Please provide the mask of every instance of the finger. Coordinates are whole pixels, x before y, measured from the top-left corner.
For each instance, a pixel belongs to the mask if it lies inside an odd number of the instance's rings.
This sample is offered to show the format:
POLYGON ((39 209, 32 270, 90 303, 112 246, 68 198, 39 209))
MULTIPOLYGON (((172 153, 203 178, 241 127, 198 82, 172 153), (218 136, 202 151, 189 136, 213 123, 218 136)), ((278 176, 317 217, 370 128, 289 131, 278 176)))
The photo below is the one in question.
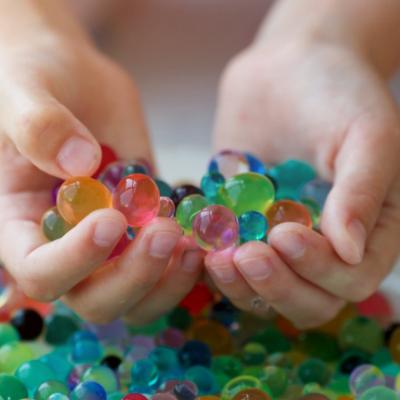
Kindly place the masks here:
POLYGON ((249 286, 277 311, 292 321, 297 327, 306 328, 314 327, 332 319, 343 306, 344 302, 311 284, 305 281, 297 275, 284 263, 270 246, 260 242, 249 242, 240 247, 234 254, 234 263, 242 274, 249 286))
POLYGON ((26 220, 14 220, 6 221, 0 230, 0 251, 1 257, 10 273, 17 281, 21 288, 28 296, 38 300, 47 301, 54 300, 67 291, 88 275, 98 266, 105 261, 120 238, 126 231, 126 220, 118 211, 108 209, 93 212, 62 238, 52 242, 48 242, 42 233, 41 228, 37 223, 26 220))
POLYGON ((345 262, 352 264, 360 263, 363 257, 367 238, 369 234, 374 227, 380 212, 384 200, 393 182, 399 168, 398 159, 400 148, 400 131, 397 119, 389 117, 385 120, 370 114, 356 120, 349 129, 344 142, 335 160, 335 179, 333 188, 327 199, 321 223, 322 232, 330 239, 336 251, 345 262))
POLYGON ((13 142, 21 154, 31 161, 34 165, 48 174, 63 178, 74 176, 89 175, 95 171, 100 161, 100 147, 91 133, 69 110, 47 93, 13 87, 7 92, 6 101, 0 101, 1 109, 0 113, 1 129, 13 142))
POLYGON ((66 303, 88 320, 98 323, 104 323, 126 312, 142 299, 156 286, 163 275, 169 263, 175 248, 182 235, 180 227, 172 220, 165 218, 158 218, 142 229, 131 245, 119 256, 109 262, 101 269, 71 290, 65 297, 66 303), (99 311, 101 304, 101 313, 99 311))

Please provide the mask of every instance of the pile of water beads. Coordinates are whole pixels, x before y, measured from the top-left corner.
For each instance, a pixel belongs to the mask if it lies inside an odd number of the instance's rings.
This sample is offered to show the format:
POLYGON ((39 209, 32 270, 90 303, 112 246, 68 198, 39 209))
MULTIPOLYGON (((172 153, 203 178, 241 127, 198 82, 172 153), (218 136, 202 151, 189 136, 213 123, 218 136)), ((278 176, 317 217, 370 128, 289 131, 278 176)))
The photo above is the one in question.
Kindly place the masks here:
POLYGON ((42 222, 43 232, 50 241, 61 237, 90 213, 98 209, 113 207, 124 214, 130 228, 130 240, 141 227, 156 217, 174 217, 187 235, 193 236, 199 247, 207 251, 222 250, 251 240, 267 240, 267 235, 270 229, 283 222, 297 222, 311 228, 318 227, 321 211, 331 186, 328 182, 319 179, 314 169, 307 163, 297 160, 289 160, 273 166, 268 166, 252 155, 230 150, 222 151, 214 156, 209 164, 207 173, 202 177, 200 187, 188 184, 172 187, 164 181, 154 177, 151 166, 144 160, 121 161, 117 159, 110 148, 103 146, 103 154, 108 156, 94 178, 86 177, 73 177, 56 186, 53 191, 54 207, 45 213, 42 222))

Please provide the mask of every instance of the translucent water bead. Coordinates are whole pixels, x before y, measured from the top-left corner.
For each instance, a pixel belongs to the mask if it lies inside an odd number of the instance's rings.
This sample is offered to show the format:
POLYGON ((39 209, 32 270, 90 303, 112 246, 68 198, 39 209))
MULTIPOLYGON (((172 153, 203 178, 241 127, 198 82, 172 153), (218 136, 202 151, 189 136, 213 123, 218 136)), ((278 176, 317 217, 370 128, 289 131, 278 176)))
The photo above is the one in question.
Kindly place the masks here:
POLYGON ((373 365, 367 365, 362 365, 353 370, 350 376, 349 381, 349 386, 353 394, 357 396, 361 395, 363 393, 370 388, 376 386, 384 386, 386 383, 385 376, 380 369, 373 365))
POLYGON ((208 206, 208 200, 203 196, 198 194, 194 194, 186 197, 180 202, 176 210, 176 219, 179 224, 183 229, 186 235, 192 234, 192 226, 194 218, 202 209, 208 206))
POLYGON ((238 220, 239 224, 240 240, 244 242, 255 240, 260 240, 264 238, 268 229, 268 221, 264 215, 256 211, 248 211, 240 216, 238 220))
POLYGON ((62 237, 71 229, 72 229, 72 225, 66 222, 62 217, 58 211, 56 207, 50 209, 43 215, 41 223, 43 233, 48 240, 52 241, 58 239, 62 237))
POLYGON ((208 172, 211 173, 217 172, 224 176, 227 179, 239 174, 251 171, 250 170, 250 165, 248 160, 244 154, 238 151, 232 150, 223 150, 215 155, 210 161, 208 168, 208 172))

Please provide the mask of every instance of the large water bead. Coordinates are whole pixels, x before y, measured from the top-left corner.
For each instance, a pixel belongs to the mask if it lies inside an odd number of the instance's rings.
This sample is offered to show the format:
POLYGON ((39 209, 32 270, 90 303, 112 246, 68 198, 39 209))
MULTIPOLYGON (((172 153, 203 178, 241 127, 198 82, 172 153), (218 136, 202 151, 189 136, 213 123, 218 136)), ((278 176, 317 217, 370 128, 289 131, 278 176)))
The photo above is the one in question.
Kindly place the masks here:
POLYGON ((68 395, 69 391, 67 387, 63 382, 55 380, 49 380, 51 381, 46 381, 41 384, 35 391, 35 400, 48 400, 49 397, 53 394, 68 395))
POLYGON ((2 399, 7 400, 19 400, 28 397, 28 393, 23 383, 17 378, 11 375, 1 374, 0 377, 0 395, 2 399))
POLYGON ((269 230, 272 230, 272 228, 279 224, 287 222, 293 222, 298 223, 310 228, 314 225, 309 211, 306 206, 300 203, 290 200, 280 200, 275 203, 270 207, 266 213, 266 215, 269 225, 269 230))
POLYGON ((193 221, 196 215, 204 208, 208 206, 208 201, 204 196, 197 194, 186 196, 181 202, 180 202, 176 210, 176 219, 179 224, 183 229, 186 235, 192 234, 192 227, 193 221))
POLYGON ((220 190, 217 196, 217 203, 224 205, 231 209, 237 216, 249 211, 256 211, 264 214, 273 203, 275 196, 275 190, 271 181, 266 177, 256 173, 250 172, 234 176, 227 180, 224 185, 220 190))
POLYGON ((109 190, 100 182, 94 179, 87 177, 74 177, 66 180, 60 188, 57 198, 57 208, 60 214, 69 224, 76 225, 83 219, 92 212, 96 210, 111 207, 112 198, 109 190))
POLYGON ((242 242, 246 242, 256 240, 260 240, 264 238, 268 229, 268 221, 264 215, 256 211, 248 211, 240 216, 238 220, 239 224, 240 234, 240 238, 242 242))
POLYGON ((203 249, 208 251, 215 250, 222 250, 233 246, 238 242, 239 232, 239 225, 236 217, 231 210, 225 207, 217 205, 213 205, 205 208, 197 214, 193 222, 193 231, 194 237, 198 245, 203 249))
POLYGON ((133 227, 140 227, 151 221, 158 214, 160 205, 160 192, 154 180, 148 176, 143 174, 132 174, 122 179, 118 186, 113 193, 113 207, 125 215, 129 225, 133 227))
POLYGON ((327 198, 332 188, 332 184, 320 178, 317 178, 313 180, 306 183, 301 189, 300 194, 301 199, 310 199, 316 202, 319 206, 322 211, 325 204, 327 198))
POLYGON ((218 172, 212 172, 207 174, 202 177, 201 184, 201 188, 204 193, 205 197, 211 202, 216 202, 217 195, 220 189, 225 183, 225 179, 223 175, 218 172))
POLYGON ((385 376, 380 369, 373 365, 366 364, 358 367, 351 373, 349 380, 349 386, 352 393, 356 396, 360 395, 370 388, 376 386, 384 386, 386 383, 385 376))
POLYGON ((196 186, 189 184, 184 184, 178 186, 174 188, 170 196, 174 203, 176 208, 177 208, 180 202, 186 197, 190 195, 197 194, 204 195, 203 191, 199 188, 196 186))
POLYGON ((208 168, 209 173, 217 172, 224 176, 227 179, 239 174, 251 171, 250 170, 250 165, 249 161, 244 154, 238 151, 232 150, 223 150, 215 155, 210 161, 208 168))
POLYGON ((98 179, 112 192, 115 190, 121 180, 124 176, 124 173, 126 165, 126 161, 117 161, 108 165, 100 175, 98 179))
POLYGON ((105 390, 101 385, 97 383, 92 381, 83 382, 75 387, 71 394, 71 400, 107 400, 107 394, 105 390))
POLYGON ((73 226, 64 220, 60 214, 56 207, 55 207, 48 210, 43 216, 41 221, 42 231, 46 238, 51 241, 58 239, 64 236, 73 226))
POLYGON ((398 394, 393 390, 387 387, 383 386, 376 386, 374 387, 369 389, 364 392, 361 396, 357 397, 357 400, 397 400, 399 399, 398 394))

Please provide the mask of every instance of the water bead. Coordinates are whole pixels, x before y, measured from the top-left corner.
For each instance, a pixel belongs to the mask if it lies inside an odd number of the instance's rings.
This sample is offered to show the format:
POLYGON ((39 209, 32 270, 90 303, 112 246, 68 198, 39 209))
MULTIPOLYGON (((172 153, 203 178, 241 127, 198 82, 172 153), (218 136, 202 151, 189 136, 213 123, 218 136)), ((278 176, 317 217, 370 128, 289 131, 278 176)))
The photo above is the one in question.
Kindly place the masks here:
POLYGON ((92 332, 88 330, 79 330, 74 333, 71 339, 72 342, 75 343, 82 341, 89 341, 98 342, 98 337, 92 332))
POLYGON ((54 185, 51 190, 51 204, 54 206, 56 206, 57 202, 57 198, 58 192, 63 182, 62 180, 57 180, 57 181, 54 185))
POLYGON ((153 180, 146 175, 140 174, 132 174, 122 179, 113 194, 113 207, 125 215, 129 225, 133 227, 140 227, 149 222, 155 217, 157 216, 160 205, 160 194, 157 186, 153 180))
POLYGON ((156 365, 152 360, 148 359, 142 359, 134 363, 131 369, 131 378, 135 388, 142 390, 145 389, 155 387, 158 385, 160 377, 159 371, 156 365))
POLYGON ((176 384, 173 390, 173 394, 174 394, 177 400, 195 400, 197 396, 196 397, 197 394, 190 386, 184 383, 180 383, 176 384))
POLYGON ((390 336, 389 343, 389 349, 392 357, 395 362, 400 363, 400 328, 396 328, 392 333, 390 336))
POLYGON ((174 349, 164 346, 159 346, 152 350, 149 355, 149 359, 154 362, 160 372, 166 372, 180 368, 179 367, 179 363, 177 353, 174 349))
POLYGON ((211 160, 208 167, 208 172, 210 173, 217 172, 223 175, 227 179, 239 174, 251 171, 250 170, 250 165, 248 160, 244 154, 238 151, 232 150, 223 150, 215 155, 211 160))
POLYGON ((229 208, 217 205, 213 205, 205 208, 197 214, 193 222, 193 231, 195 240, 200 247, 205 250, 223 250, 233 246, 238 242, 239 232, 239 225, 236 217, 229 208))
POLYGON ((53 207, 46 212, 43 216, 41 221, 42 231, 46 238, 51 241, 58 239, 64 236, 73 226, 65 221, 60 214, 57 209, 58 208, 53 207))
POLYGON ((177 307, 171 311, 168 315, 167 320, 170 327, 173 327, 181 330, 184 331, 188 329, 192 323, 192 318, 188 311, 184 308, 180 307, 177 307))
POLYGON ((181 202, 180 202, 176 210, 176 219, 179 224, 183 229, 186 235, 192 234, 192 226, 194 217, 204 208, 208 206, 208 201, 204 196, 197 194, 186 196, 181 202))
POLYGON ((17 378, 11 375, 4 374, 0 374, 0 396, 5 400, 20 400, 28 397, 28 393, 25 387, 21 381, 17 378))
POLYGON ((385 376, 380 369, 373 365, 367 365, 362 365, 353 370, 350 376, 349 381, 349 386, 351 391, 354 395, 358 396, 365 392, 368 389, 375 386, 384 386, 386 382, 385 380, 385 376))
POLYGON ((246 153, 244 154, 248 162, 250 169, 251 172, 255 172, 260 174, 264 174, 267 172, 266 165, 259 159, 254 155, 250 153, 246 153))
POLYGON ((69 400, 69 397, 66 395, 59 393, 53 393, 55 394, 51 394, 47 399, 48 400, 69 400))
POLYGON ((305 184, 316 178, 316 171, 311 165, 303 161, 295 160, 288 160, 271 168, 268 172, 276 181, 278 187, 276 195, 277 199, 290 199, 297 200, 300 196, 301 191, 305 184))
POLYGON ((124 172, 126 164, 126 162, 122 161, 117 161, 108 165, 103 171, 98 178, 100 182, 101 182, 112 192, 115 190, 121 180, 124 176, 124 172))
POLYGON ((123 177, 134 174, 141 174, 150 175, 149 171, 147 170, 146 166, 143 165, 139 163, 132 162, 126 164, 123 173, 123 177))
POLYGON ((66 180, 59 189, 57 200, 57 207, 60 214, 69 224, 76 225, 83 219, 92 212, 96 210, 111 207, 111 193, 102 183, 92 178, 86 177, 74 177, 66 180))
POLYGON ((289 380, 287 371, 283 368, 275 366, 270 365, 265 367, 263 371, 264 373, 260 380, 264 383, 265 382, 270 389, 273 396, 278 397, 284 394, 289 384, 289 380))
POLYGON ((168 197, 162 196, 160 198, 160 206, 158 214, 158 217, 172 218, 174 216, 175 212, 175 206, 174 202, 168 197))
POLYGON ((40 360, 42 361, 52 369, 56 375, 57 379, 66 382, 73 368, 73 366, 69 359, 62 353, 58 351, 54 351, 41 357, 40 360))
POLYGON ((199 188, 193 185, 189 184, 185 184, 183 185, 177 186, 177 187, 173 189, 171 196, 170 196, 174 203, 176 208, 177 208, 182 199, 190 195, 197 194, 204 195, 203 191, 199 188))
POLYGON ((98 341, 86 340, 80 340, 73 343, 71 353, 71 357, 74 362, 78 364, 90 363, 95 362, 101 359, 102 355, 102 349, 98 341))
POLYGON ((314 331, 308 331, 302 332, 298 339, 298 348, 303 352, 313 357, 317 357, 326 362, 337 360, 340 354, 340 352, 336 337, 325 333, 318 330, 314 331))
POLYGON ((224 185, 220 190, 217 197, 217 203, 228 207, 238 216, 248 211, 257 211, 264 214, 274 201, 275 195, 275 190, 271 181, 265 176, 255 173, 250 172, 234 176, 227 180, 224 185))
POLYGON ((178 357, 181 365, 186 368, 197 365, 201 365, 206 367, 210 367, 212 355, 209 347, 204 343, 200 341, 196 340, 188 340, 178 353, 178 357))
POLYGON ((211 172, 211 173, 204 175, 201 181, 201 188, 204 193, 205 197, 211 202, 215 202, 217 198, 217 195, 220 189, 225 183, 225 179, 223 175, 218 172, 211 172))
POLYGON ((15 375, 25 386, 29 391, 32 391, 38 387, 44 382, 49 381, 56 380, 56 376, 53 370, 43 362, 38 360, 31 360, 26 362, 19 366, 19 367, 15 373, 15 375))
POLYGON ((82 382, 94 381, 100 384, 108 394, 117 391, 119 387, 118 381, 115 373, 109 368, 105 366, 100 365, 96 365, 87 369, 84 374, 82 378, 82 382))
POLYGON ((332 187, 332 184, 319 178, 313 180, 306 183, 301 190, 300 195, 300 199, 309 199, 315 201, 319 206, 321 210, 323 209, 327 198, 332 187))
POLYGON ((110 164, 116 161, 117 161, 117 156, 113 149, 108 146, 104 144, 100 144, 102 155, 100 164, 97 170, 93 175, 96 179, 104 169, 110 164))
POLYGON ((241 355, 242 361, 247 365, 262 365, 264 362, 266 358, 267 354, 267 352, 265 348, 262 344, 255 342, 250 342, 243 346, 241 355))
POLYGON ((184 333, 181 330, 174 328, 171 327, 164 330, 158 335, 157 339, 157 343, 174 349, 178 349, 183 346, 186 340, 184 333))
POLYGON ((53 314, 46 318, 45 322, 46 326, 45 337, 46 342, 53 345, 58 345, 66 343, 71 336, 79 329, 77 322, 71 317, 67 315, 59 314, 53 314))
POLYGON ((36 311, 32 309, 20 309, 15 311, 10 322, 18 332, 21 339, 24 340, 31 340, 35 339, 40 336, 43 330, 44 322, 42 316, 36 311))
POLYGON ((246 389, 242 390, 235 395, 232 400, 272 400, 272 397, 264 391, 256 388, 248 388, 250 389, 246 389))
POLYGON ((75 387, 71 394, 71 400, 107 400, 107 394, 103 387, 99 384, 95 382, 83 382, 75 387))
POLYGON ((298 368, 297 375, 300 380, 303 384, 311 383, 317 383, 323 386, 327 384, 330 380, 331 374, 326 364, 322 361, 318 359, 314 358, 310 358, 301 363, 298 368))
POLYGON ((69 391, 66 385, 62 382, 55 380, 51 380, 53 381, 47 381, 43 382, 40 386, 38 386, 35 392, 35 397, 34 395, 35 400, 48 400, 49 397, 53 394, 68 395, 69 391))
POLYGON ((218 391, 217 384, 213 373, 207 368, 203 366, 194 366, 186 370, 185 375, 185 379, 189 380, 197 386, 199 395, 204 395, 213 393, 218 391))
POLYGON ((265 237, 265 235, 268 229, 268 222, 264 215, 256 211, 249 211, 239 216, 239 220, 238 218, 239 226, 240 238, 242 242, 245 242, 255 240, 260 240, 265 237))
POLYGON ((315 393, 310 393, 304 395, 297 399, 300 400, 329 400, 329 398, 323 394, 315 393))
MULTIPOLYGON (((122 400, 147 400, 147 397, 139 393, 131 393, 124 396, 123 395, 122 400)), ((154 397, 151 398, 154 399, 154 397)))
POLYGON ((361 396, 357 397, 357 400, 397 400, 399 399, 398 395, 395 391, 384 386, 377 386, 372 388, 371 388, 364 392, 361 396))
POLYGON ((214 293, 210 289, 206 283, 202 282, 197 282, 192 289, 184 298, 180 303, 179 306, 187 309, 191 315, 196 316, 206 309, 214 300, 214 293))
POLYGON ((312 220, 313 227, 318 227, 321 219, 321 210, 319 206, 314 200, 308 199, 302 199, 301 202, 308 210, 312 220))
POLYGON ((160 196, 169 197, 171 197, 173 191, 170 185, 164 181, 158 178, 159 179, 155 179, 155 183, 156 183, 158 187, 160 192, 160 196))
POLYGON ((8 323, 0 323, 0 347, 5 344, 8 343, 12 342, 17 341, 20 339, 19 334, 15 327, 8 323))
POLYGON ((242 391, 242 390, 255 388, 259 389, 263 386, 260 380, 252 376, 241 375, 234 378, 227 383, 223 388, 221 392, 221 400, 229 400, 233 399, 235 395, 242 391))
POLYGON ((353 370, 358 367, 369 362, 369 358, 366 353, 358 350, 349 350, 342 355, 337 366, 338 371, 342 374, 346 375, 350 375, 353 370))

